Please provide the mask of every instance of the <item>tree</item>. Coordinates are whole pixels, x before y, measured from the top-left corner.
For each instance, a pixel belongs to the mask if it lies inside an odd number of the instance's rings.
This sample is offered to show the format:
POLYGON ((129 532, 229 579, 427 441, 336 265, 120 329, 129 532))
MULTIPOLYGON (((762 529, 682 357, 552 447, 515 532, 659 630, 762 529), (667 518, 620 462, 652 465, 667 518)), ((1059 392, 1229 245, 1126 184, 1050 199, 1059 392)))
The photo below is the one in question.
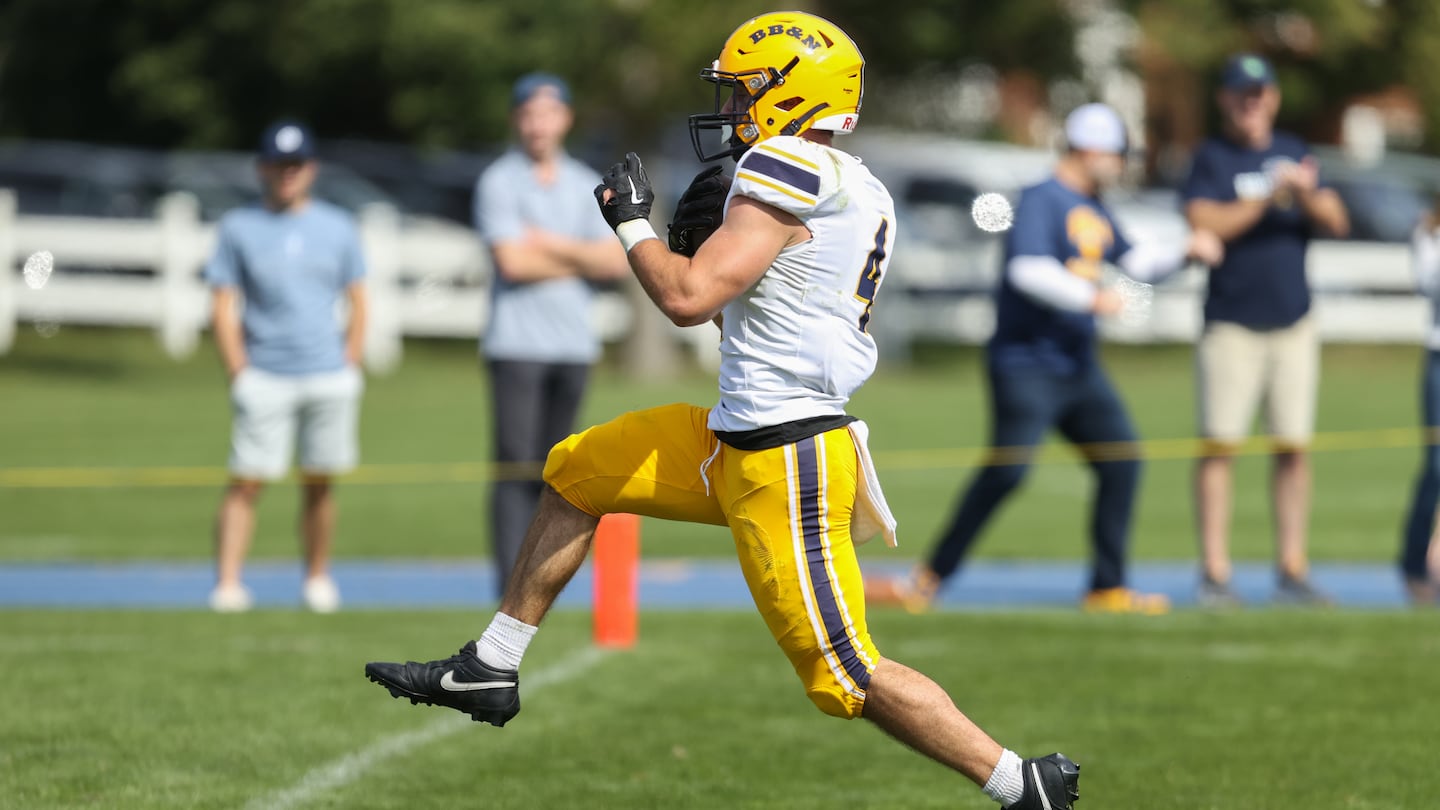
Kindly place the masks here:
POLYGON ((346 135, 450 147, 502 141, 505 137, 509 86, 516 77, 535 68, 558 73, 573 82, 580 119, 630 142, 646 143, 681 110, 690 111, 711 98, 695 75, 716 56, 721 40, 746 14, 764 10, 760 0, 741 0, 723 7, 666 0, 530 0, 524 3, 479 3, 467 0, 217 0, 201 4, 179 0, 14 0, 0 15, 0 134, 175 147, 246 147, 265 123, 281 115, 296 115, 312 123, 322 135, 346 135))
MULTIPOLYGON (((1405 83, 1416 93, 1429 120, 1426 143, 1434 148, 1440 135, 1440 79, 1433 70, 1433 55, 1440 44, 1440 7, 1427 0, 1129 0, 1125 3, 1139 17, 1151 60, 1171 64, 1203 78, 1199 86, 1210 89, 1220 66, 1229 54, 1243 50, 1261 52, 1275 64, 1284 98, 1279 125, 1311 134, 1332 134, 1337 117, 1352 97, 1405 83)), ((1210 109, 1207 92, 1198 102, 1210 109)))
MULTIPOLYGON (((710 95, 694 75, 714 58, 722 38, 747 16, 770 10, 769 0, 742 0, 722 5, 670 0, 530 0, 506 3, 465 0, 62 0, 13 0, 0 6, 0 135, 173 146, 245 148, 267 121, 284 114, 301 115, 326 136, 348 135, 426 145, 460 147, 504 140, 510 81, 538 67, 567 76, 575 88, 581 125, 614 142, 651 146, 686 113, 709 107, 710 95)), ((1281 124, 1304 131, 1332 116, 1350 95, 1404 82, 1417 93, 1430 120, 1431 146, 1440 145, 1440 75, 1433 70, 1433 54, 1440 50, 1440 6, 1430 0, 1114 0, 1139 18, 1151 57, 1209 80, 1225 55, 1238 49, 1257 49, 1275 59, 1286 95, 1281 124)), ((871 88, 884 90, 982 65, 1041 84, 1075 74, 1073 0, 1017 0, 988 4, 911 0, 900 7, 857 0, 814 0, 791 4, 829 17, 854 36, 867 57, 871 88)), ((870 120, 902 118, 904 95, 880 91, 869 100, 870 120)))

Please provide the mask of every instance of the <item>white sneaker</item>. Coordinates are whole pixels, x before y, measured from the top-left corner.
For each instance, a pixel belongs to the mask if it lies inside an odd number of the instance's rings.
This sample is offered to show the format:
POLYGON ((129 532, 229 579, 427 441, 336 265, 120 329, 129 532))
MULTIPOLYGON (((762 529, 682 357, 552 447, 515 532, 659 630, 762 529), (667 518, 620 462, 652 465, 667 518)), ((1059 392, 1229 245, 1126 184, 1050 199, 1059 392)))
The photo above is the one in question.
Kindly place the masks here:
POLYGON ((212 591, 209 598, 209 605, 212 610, 219 613, 237 613, 249 611, 253 605, 253 599, 251 593, 242 585, 224 586, 216 586, 212 591))
POLYGON ((302 598, 305 605, 310 611, 317 613, 333 613, 339 609, 341 602, 339 591, 334 581, 328 576, 322 575, 305 580, 302 591, 302 598))

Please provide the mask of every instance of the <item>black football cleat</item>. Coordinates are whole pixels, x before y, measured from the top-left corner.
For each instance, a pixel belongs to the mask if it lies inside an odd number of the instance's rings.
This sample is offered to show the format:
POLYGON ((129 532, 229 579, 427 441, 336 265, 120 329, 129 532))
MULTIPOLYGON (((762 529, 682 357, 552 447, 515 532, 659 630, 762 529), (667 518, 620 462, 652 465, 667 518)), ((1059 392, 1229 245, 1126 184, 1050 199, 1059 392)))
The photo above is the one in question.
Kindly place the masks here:
POLYGON ((368 679, 385 687, 395 698, 409 698, 412 704, 421 703, 452 708, 469 715, 476 722, 487 722, 499 728, 519 713, 518 672, 513 670, 499 670, 489 667, 476 656, 475 642, 470 641, 457 654, 446 659, 421 663, 411 661, 406 663, 372 662, 366 664, 365 673, 368 679))
POLYGON ((1048 756, 1024 760, 1022 766, 1024 789, 1021 800, 1004 810, 1072 810, 1079 797, 1078 788, 1079 766, 1061 753, 1055 753, 1048 756))

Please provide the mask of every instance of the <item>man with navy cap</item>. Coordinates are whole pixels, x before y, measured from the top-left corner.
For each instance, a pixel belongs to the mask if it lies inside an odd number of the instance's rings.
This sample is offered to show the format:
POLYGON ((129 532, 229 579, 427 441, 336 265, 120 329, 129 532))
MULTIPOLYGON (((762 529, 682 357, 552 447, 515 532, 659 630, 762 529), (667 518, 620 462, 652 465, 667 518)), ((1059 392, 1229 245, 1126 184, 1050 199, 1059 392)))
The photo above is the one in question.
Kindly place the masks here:
POLYGON ((475 227, 491 252, 495 269, 489 319, 480 344, 490 378, 494 458, 497 476, 491 492, 491 540, 497 576, 497 593, 502 592, 544 486, 539 476, 548 450, 572 432, 590 369, 601 351, 591 312, 595 283, 619 280, 630 273, 624 249, 595 206, 591 192, 600 179, 596 172, 567 154, 563 144, 573 122, 568 84, 550 73, 530 73, 517 80, 512 89, 511 116, 515 145, 480 174, 474 196, 475 227))
POLYGON ((1075 109, 1065 120, 1066 149, 1050 179, 1022 191, 1005 247, 1005 261, 996 301, 996 329, 986 351, 991 409, 990 454, 958 504, 956 513, 926 562, 907 580, 881 580, 866 588, 871 602, 900 604, 916 612, 929 606, 943 582, 956 573, 995 511, 1023 481, 1035 451, 1052 427, 1080 450, 1097 479, 1091 519, 1092 572, 1081 606, 1090 611, 1154 614, 1168 611, 1169 603, 1163 595, 1140 593, 1128 587, 1126 569, 1131 518, 1141 470, 1136 434, 1124 407, 1099 361, 1095 318, 1121 314, 1125 302, 1115 290, 1102 285, 1102 265, 1112 264, 1137 281, 1152 282, 1176 272, 1188 258, 1217 263, 1224 249, 1213 233, 1196 229, 1185 246, 1129 243, 1097 195, 1122 177, 1129 140, 1117 111, 1105 104, 1088 104, 1075 109))
POLYGON ((215 252, 204 269, 212 290, 214 335, 229 381, 233 420, 229 468, 231 477, 216 520, 217 582, 209 603, 221 613, 247 610, 253 601, 240 576, 254 530, 256 503, 265 483, 285 476, 298 447, 302 494, 301 536, 305 567, 301 598, 306 607, 320 613, 339 608, 340 596, 328 566, 337 513, 332 480, 358 463, 358 412, 363 380, 359 370, 366 314, 365 269, 358 232, 346 211, 309 196, 317 172, 314 138, 304 124, 283 120, 269 127, 261 137, 257 165, 264 198, 257 204, 229 212, 219 222, 215 252), (336 318, 336 305, 342 297, 348 303, 349 321, 343 325, 336 318))
POLYGON ((1348 216, 1337 193, 1320 185, 1317 163, 1303 140, 1273 128, 1281 97, 1272 65, 1260 56, 1242 53, 1229 59, 1222 70, 1217 98, 1223 125, 1222 134, 1200 145, 1182 194, 1191 227, 1212 230, 1226 243, 1226 259, 1211 269, 1204 307, 1204 330, 1197 348, 1199 423, 1207 448, 1197 467, 1195 489, 1202 561, 1199 595, 1202 603, 1220 607, 1239 603, 1230 581, 1229 536, 1234 454, 1249 433, 1258 404, 1264 399, 1274 461, 1272 492, 1277 548, 1278 595, 1288 601, 1316 604, 1329 601, 1308 579, 1307 536, 1311 481, 1306 449, 1313 431, 1319 374, 1319 340, 1310 310, 1311 298, 1305 274, 1305 251, 1312 236, 1342 238, 1349 230, 1348 216))

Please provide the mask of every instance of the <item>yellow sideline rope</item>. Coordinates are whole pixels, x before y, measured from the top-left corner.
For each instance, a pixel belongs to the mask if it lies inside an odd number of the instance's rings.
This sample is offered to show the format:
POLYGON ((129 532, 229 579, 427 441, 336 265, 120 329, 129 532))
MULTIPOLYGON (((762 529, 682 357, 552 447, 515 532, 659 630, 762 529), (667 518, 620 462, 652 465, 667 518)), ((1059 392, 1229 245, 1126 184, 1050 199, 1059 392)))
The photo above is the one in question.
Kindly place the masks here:
MULTIPOLYGON (((0 489, 82 489, 211 487, 225 485, 230 473, 223 466, 160 467, 0 467, 0 489)), ((457 462, 453 463, 366 464, 341 477, 346 484, 391 485, 480 484, 504 480, 532 480, 539 477, 542 465, 529 463, 457 462)), ((873 453, 878 468, 888 471, 920 471, 1010 464, 1027 459, 1036 464, 1071 463, 1075 454, 1064 450, 1068 445, 1052 443, 1040 448, 946 448, 882 451, 873 453)), ((1440 443, 1440 430, 1411 427, 1315 434, 1308 448, 1313 452, 1332 452, 1411 448, 1440 443)), ((1137 458, 1149 460, 1183 460, 1203 457, 1206 443, 1197 437, 1083 445, 1077 448, 1080 455, 1094 460, 1119 460, 1137 458)), ((1250 437, 1233 455, 1261 455, 1271 453, 1274 446, 1266 436, 1250 437)))

